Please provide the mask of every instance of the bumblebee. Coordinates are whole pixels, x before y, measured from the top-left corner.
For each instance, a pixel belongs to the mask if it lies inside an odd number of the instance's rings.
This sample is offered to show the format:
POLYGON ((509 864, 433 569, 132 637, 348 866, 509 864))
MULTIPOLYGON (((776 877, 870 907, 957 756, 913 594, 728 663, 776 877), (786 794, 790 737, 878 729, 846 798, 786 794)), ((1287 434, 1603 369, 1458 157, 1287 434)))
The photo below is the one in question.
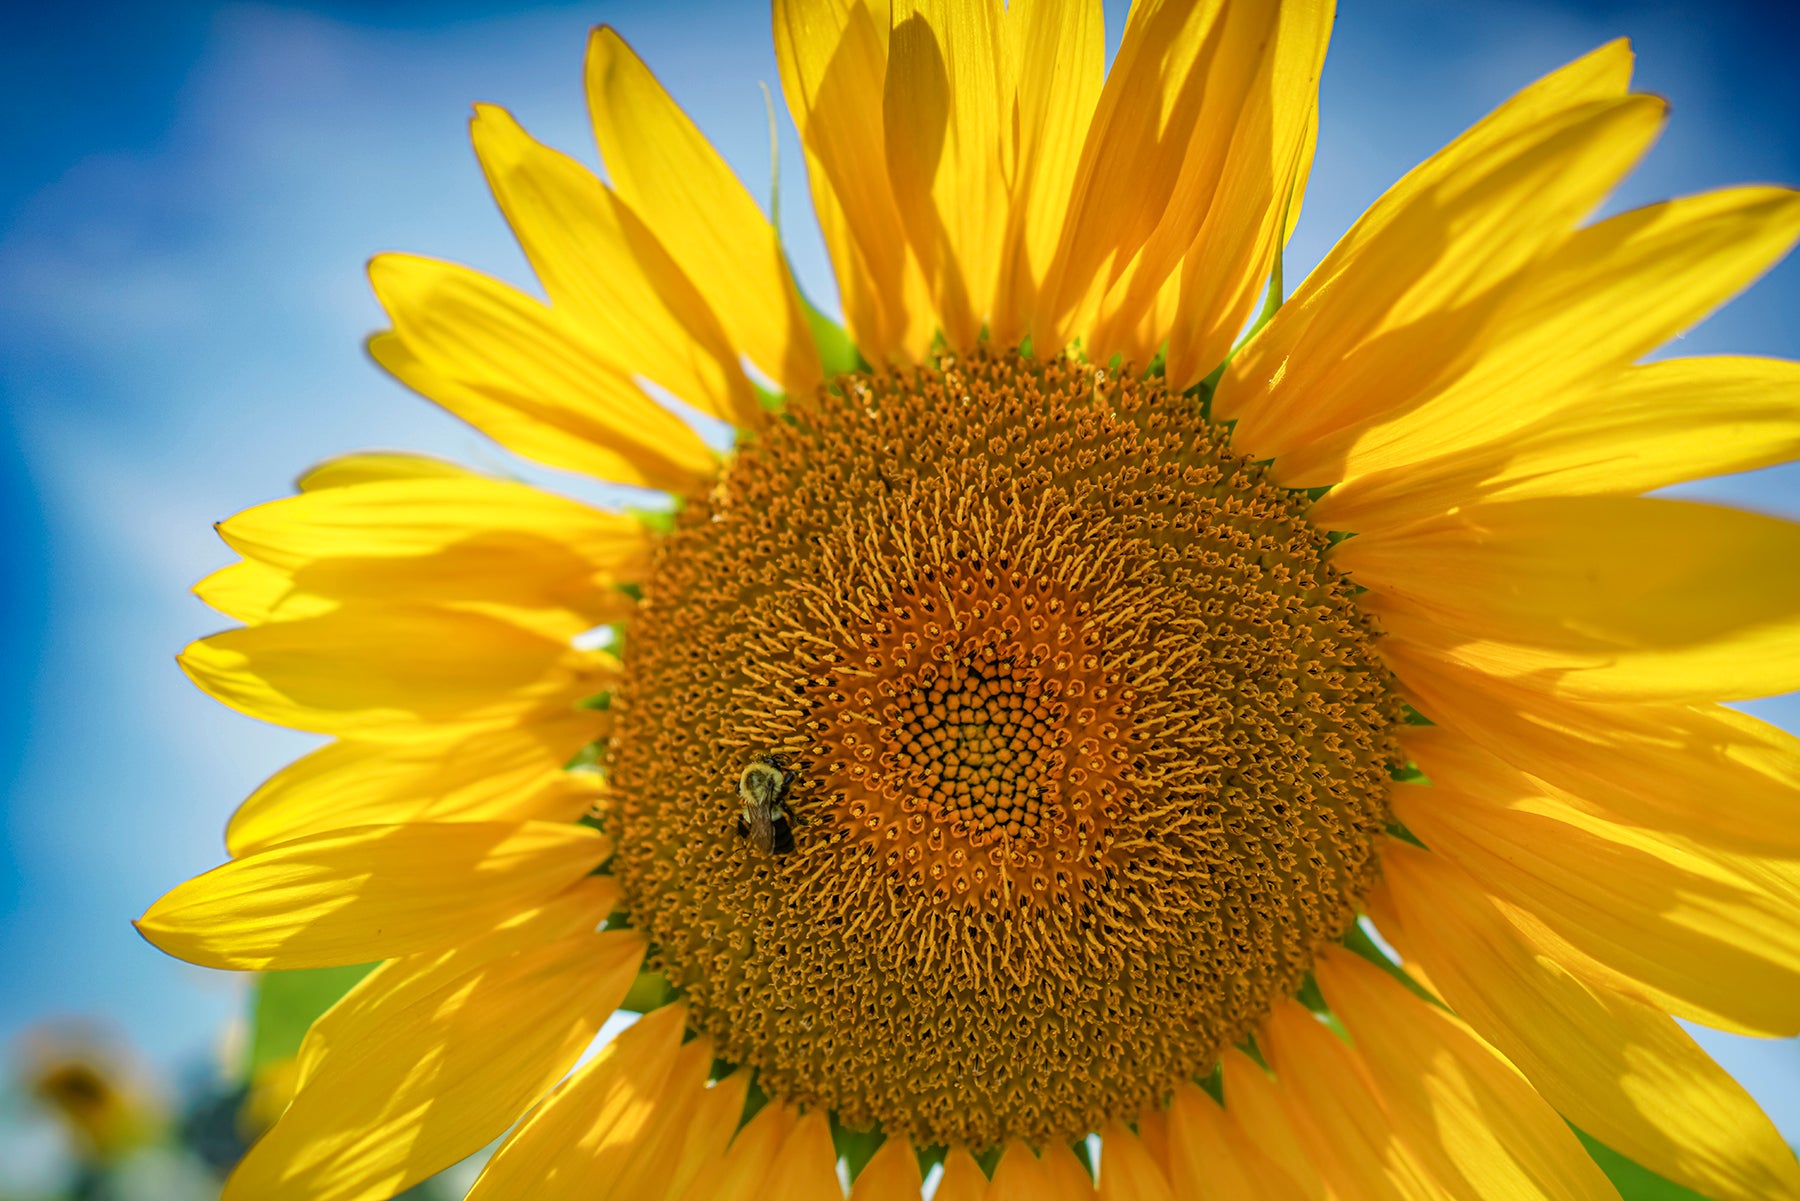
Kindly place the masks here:
POLYGON ((785 757, 771 753, 756 756, 743 770, 738 779, 738 792, 743 806, 737 824, 737 833, 748 840, 758 852, 779 856, 791 854, 795 848, 791 818, 786 808, 787 793, 799 773, 788 768, 785 757))

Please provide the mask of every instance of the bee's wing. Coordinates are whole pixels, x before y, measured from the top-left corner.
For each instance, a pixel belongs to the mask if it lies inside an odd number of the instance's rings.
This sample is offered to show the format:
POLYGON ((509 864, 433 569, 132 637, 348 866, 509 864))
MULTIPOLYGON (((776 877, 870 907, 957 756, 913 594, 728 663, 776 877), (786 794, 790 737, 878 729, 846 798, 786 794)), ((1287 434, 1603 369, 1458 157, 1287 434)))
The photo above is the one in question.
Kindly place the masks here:
POLYGON ((751 814, 747 824, 750 841, 757 850, 765 854, 771 853, 775 844, 775 830, 771 816, 767 809, 759 808, 751 814))

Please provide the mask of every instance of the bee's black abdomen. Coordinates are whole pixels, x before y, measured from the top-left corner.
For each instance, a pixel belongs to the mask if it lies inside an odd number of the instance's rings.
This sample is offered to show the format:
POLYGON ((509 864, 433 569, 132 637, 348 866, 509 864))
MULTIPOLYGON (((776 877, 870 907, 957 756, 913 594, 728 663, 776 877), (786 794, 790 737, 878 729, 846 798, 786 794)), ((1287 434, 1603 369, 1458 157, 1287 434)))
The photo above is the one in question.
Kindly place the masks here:
POLYGON ((776 856, 794 853, 795 847, 790 818, 784 814, 773 817, 772 825, 773 835, 772 851, 776 856))

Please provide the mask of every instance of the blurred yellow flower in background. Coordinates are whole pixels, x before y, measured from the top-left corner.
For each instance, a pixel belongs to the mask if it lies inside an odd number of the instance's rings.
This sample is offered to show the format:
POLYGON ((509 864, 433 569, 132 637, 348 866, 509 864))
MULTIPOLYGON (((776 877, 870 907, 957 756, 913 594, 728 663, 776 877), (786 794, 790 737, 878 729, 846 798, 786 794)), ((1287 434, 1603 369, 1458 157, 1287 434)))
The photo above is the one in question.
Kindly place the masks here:
POLYGON ((199 584, 200 596, 243 626, 189 646, 184 669, 226 705, 335 740, 275 775, 232 820, 229 863, 169 892, 139 924, 163 950, 212 967, 271 971, 383 962, 310 1027, 292 1067, 294 1098, 227 1185, 234 1198, 386 1198, 506 1134, 471 1197, 828 1198, 912 1198, 938 1163, 937 1197, 1614 1197, 1571 1128, 1720 1201, 1800 1195, 1800 1168, 1769 1122, 1669 1016, 1765 1035, 1800 1033, 1800 753, 1794 738, 1721 705, 1800 686, 1800 526, 1747 512, 1642 496, 1669 483, 1792 460, 1800 446, 1800 366, 1752 357, 1637 361, 1747 285, 1800 238, 1800 196, 1776 187, 1727 188, 1583 224, 1661 131, 1665 104, 1629 90, 1630 50, 1614 42, 1525 89, 1390 189, 1285 302, 1279 265, 1311 164, 1328 4, 1136 3, 1109 72, 1097 4, 1051 0, 912 5, 776 0, 775 49, 846 318, 840 331, 799 293, 767 216, 622 39, 602 27, 588 46, 587 89, 607 183, 486 106, 473 119, 475 151, 549 303, 448 262, 384 254, 369 273, 393 324, 369 349, 397 377, 526 458, 672 496, 674 509, 616 513, 436 460, 390 453, 336 459, 219 530, 243 559, 199 584), (621 1004, 645 1016, 583 1065, 580 1054, 621 1004), (722 421, 737 437, 722 459, 701 434, 722 421))
POLYGON ((168 1121, 164 1102, 136 1059, 120 1043, 100 1030, 82 1023, 54 1022, 29 1030, 20 1044, 18 1073, 27 1090, 60 1119, 72 1136, 79 1157, 104 1165, 160 1137, 168 1121))

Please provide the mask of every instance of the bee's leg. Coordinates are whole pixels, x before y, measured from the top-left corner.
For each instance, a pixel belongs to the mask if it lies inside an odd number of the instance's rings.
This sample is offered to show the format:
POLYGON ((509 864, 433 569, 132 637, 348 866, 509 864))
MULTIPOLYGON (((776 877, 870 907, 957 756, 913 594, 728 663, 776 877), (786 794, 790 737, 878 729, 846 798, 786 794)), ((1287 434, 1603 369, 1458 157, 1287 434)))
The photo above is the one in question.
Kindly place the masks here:
POLYGON ((749 826, 744 817, 740 814, 736 819, 735 826, 735 830, 738 837, 748 839, 750 832, 749 826))

